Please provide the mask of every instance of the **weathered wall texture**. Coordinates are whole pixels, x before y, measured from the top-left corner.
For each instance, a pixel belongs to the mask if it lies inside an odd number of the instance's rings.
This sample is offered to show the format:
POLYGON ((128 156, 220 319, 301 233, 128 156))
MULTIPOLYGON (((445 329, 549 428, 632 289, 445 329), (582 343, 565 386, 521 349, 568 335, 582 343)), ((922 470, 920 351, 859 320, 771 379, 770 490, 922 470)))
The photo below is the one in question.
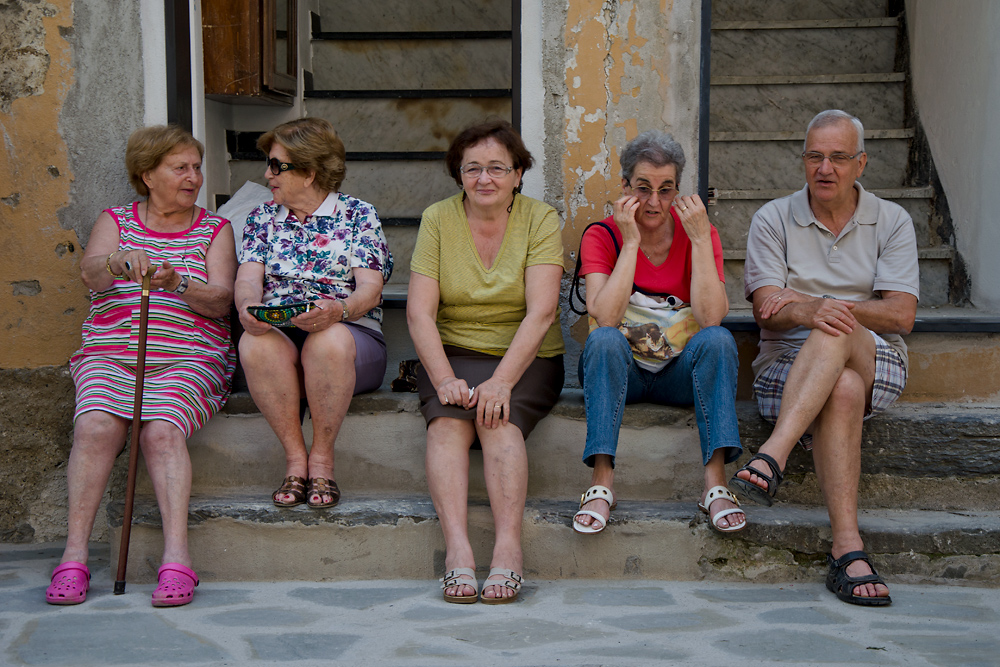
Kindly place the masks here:
MULTIPOLYGON (((571 2, 545 1, 544 75, 546 92, 546 197, 565 217, 563 236, 568 269, 575 265, 580 236, 586 225, 610 215, 613 201, 622 194, 618 157, 621 147, 645 129, 661 129, 671 132, 684 148, 688 161, 682 180, 682 191, 693 191, 697 169, 698 68, 699 64, 699 3, 695 0, 575 0, 571 2)), ((570 358, 568 379, 575 377, 575 357, 586 334, 586 323, 570 313, 563 318, 570 358)))
POLYGON ((1000 204, 1000 190, 995 185, 1000 173, 1000 129, 995 120, 995 111, 1000 103, 1000 88, 996 66, 1000 59, 1000 44, 995 40, 1000 24, 1000 4, 987 0, 907 0, 906 12, 910 40, 914 96, 941 181, 947 194, 959 251, 966 262, 972 285, 972 301, 979 308, 1000 312, 1000 264, 996 260, 1000 245, 1000 227, 995 221, 1000 204))
POLYGON ((0 194, 0 233, 4 255, 0 278, 0 458, 0 542, 54 539, 65 534, 65 464, 72 440, 73 388, 66 363, 79 344, 81 325, 89 306, 87 292, 79 278, 79 261, 92 225, 103 208, 135 198, 125 176, 123 160, 127 135, 142 125, 143 99, 139 4, 131 0, 0 0, 0 194))

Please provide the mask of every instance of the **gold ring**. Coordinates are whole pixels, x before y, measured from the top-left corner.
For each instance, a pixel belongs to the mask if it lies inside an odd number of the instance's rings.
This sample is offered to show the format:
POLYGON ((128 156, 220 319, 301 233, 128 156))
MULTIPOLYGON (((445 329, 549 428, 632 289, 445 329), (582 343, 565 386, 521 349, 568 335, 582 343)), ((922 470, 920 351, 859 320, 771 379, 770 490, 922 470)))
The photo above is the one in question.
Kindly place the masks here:
POLYGON ((495 411, 501 410, 501 406, 497 405, 495 405, 494 410, 495 411))
POLYGON ((681 207, 680 211, 686 211, 687 209, 687 207, 681 207))

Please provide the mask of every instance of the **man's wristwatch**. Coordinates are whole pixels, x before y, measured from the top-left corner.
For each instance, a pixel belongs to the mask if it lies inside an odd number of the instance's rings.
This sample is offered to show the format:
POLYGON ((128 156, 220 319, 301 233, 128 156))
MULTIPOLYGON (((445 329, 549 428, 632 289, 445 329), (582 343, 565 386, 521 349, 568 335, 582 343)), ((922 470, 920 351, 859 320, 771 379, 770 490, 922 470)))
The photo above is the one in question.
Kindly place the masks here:
POLYGON ((180 274, 180 282, 178 286, 172 291, 177 295, 183 294, 187 291, 189 284, 188 277, 184 274, 180 274))
POLYGON ((336 300, 341 304, 343 312, 342 313, 342 321, 347 321, 349 318, 349 311, 345 301, 340 299, 336 300))

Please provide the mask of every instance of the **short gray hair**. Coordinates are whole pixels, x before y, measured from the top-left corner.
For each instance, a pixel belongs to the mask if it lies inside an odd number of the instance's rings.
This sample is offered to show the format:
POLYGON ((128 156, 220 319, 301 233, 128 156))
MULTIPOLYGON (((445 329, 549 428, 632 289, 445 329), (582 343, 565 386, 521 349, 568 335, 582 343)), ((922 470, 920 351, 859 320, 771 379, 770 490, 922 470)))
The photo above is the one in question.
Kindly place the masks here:
POLYGON ((855 152, 865 152, 864 141, 864 130, 863 125, 859 118, 839 109, 823 110, 815 116, 809 123, 807 127, 806 134, 803 144, 803 153, 807 150, 806 146, 809 134, 813 129, 817 129, 837 124, 843 122, 849 122, 853 125, 857 135, 857 140, 855 152))
POLYGON ((657 167, 674 165, 676 169, 676 179, 675 188, 679 185, 682 172, 686 162, 683 150, 679 143, 674 140, 670 134, 657 130, 649 130, 642 133, 627 144, 620 156, 620 162, 623 178, 630 183, 635 168, 639 162, 645 161, 657 167))

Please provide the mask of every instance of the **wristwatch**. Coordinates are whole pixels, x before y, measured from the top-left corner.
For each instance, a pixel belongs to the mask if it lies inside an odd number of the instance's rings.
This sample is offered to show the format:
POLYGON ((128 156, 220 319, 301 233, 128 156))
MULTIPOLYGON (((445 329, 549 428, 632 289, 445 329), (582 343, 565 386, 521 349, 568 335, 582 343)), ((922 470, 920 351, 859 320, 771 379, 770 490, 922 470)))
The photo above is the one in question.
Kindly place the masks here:
POLYGON ((342 321, 348 321, 350 314, 348 308, 345 301, 340 299, 336 300, 341 304, 343 312, 342 313, 342 321))
POLYGON ((187 276, 184 274, 180 274, 180 282, 178 286, 173 291, 174 293, 179 295, 184 293, 188 290, 189 282, 187 276))

